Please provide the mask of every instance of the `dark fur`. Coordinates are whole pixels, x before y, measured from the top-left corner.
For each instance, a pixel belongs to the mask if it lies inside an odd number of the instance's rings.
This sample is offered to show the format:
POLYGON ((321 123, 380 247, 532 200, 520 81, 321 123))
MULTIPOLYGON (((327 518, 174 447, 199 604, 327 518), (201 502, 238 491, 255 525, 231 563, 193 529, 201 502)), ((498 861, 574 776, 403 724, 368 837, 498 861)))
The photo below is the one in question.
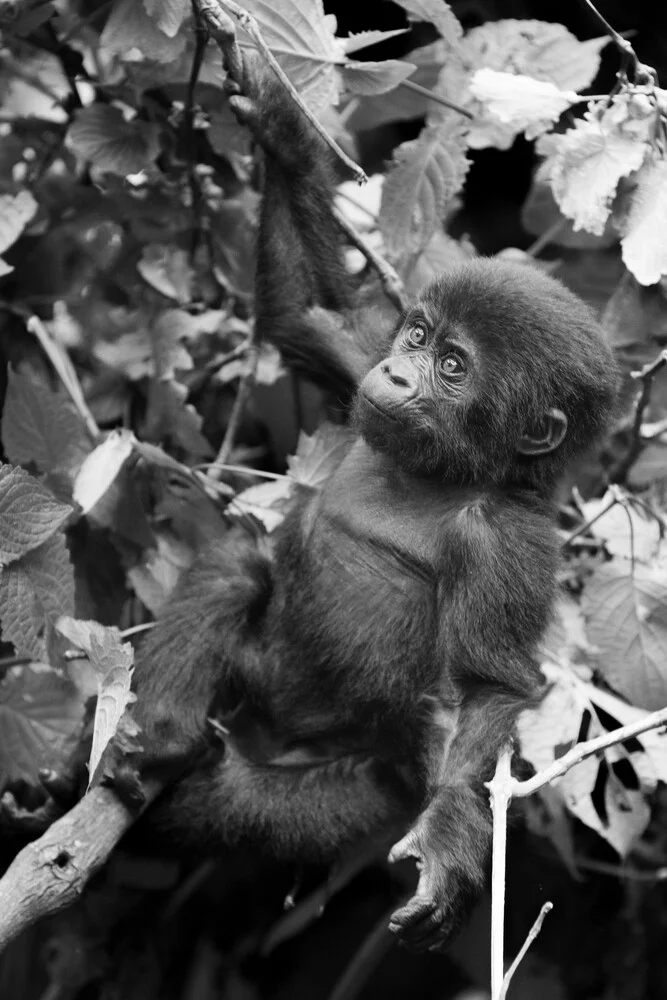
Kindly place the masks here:
POLYGON ((331 210, 331 178, 324 149, 277 86, 251 71, 234 106, 267 151, 263 216, 259 243, 257 320, 261 336, 281 346, 287 361, 348 395, 381 357, 407 359, 418 391, 407 400, 405 386, 373 368, 354 407, 361 436, 320 494, 300 497, 276 535, 273 558, 261 555, 250 537, 223 538, 199 556, 143 649, 137 666, 138 712, 151 760, 202 758, 162 807, 165 822, 213 845, 249 837, 281 855, 326 858, 362 836, 400 836, 414 824, 396 854, 414 854, 423 862, 418 895, 393 918, 392 926, 413 948, 441 947, 482 883, 490 842, 490 815, 484 786, 520 712, 542 687, 534 652, 552 614, 558 553, 549 498, 563 464, 595 442, 606 426, 615 392, 615 365, 589 310, 557 282, 527 267, 479 259, 427 286, 417 303, 433 334, 426 348, 412 352, 404 346, 408 324, 368 331, 361 336, 346 333, 352 302, 331 210), (559 407, 570 421, 563 445, 532 459, 517 455, 517 439, 540 422, 547 407, 559 407), (474 361, 463 385, 439 382, 434 369, 452 335, 467 344, 474 361), (220 718, 230 731, 226 748, 211 739, 210 715, 220 718), (341 313, 347 324, 336 340, 336 321, 315 306, 341 313))

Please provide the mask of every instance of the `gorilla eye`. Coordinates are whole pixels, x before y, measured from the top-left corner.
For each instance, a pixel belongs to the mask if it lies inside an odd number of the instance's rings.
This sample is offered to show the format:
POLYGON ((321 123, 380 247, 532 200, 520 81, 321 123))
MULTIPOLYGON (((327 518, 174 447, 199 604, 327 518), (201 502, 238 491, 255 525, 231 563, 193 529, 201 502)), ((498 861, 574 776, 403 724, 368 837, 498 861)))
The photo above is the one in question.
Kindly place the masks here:
POLYGON ((438 365, 440 372, 446 376, 455 376, 465 374, 465 367, 458 355, 452 353, 448 353, 441 358, 438 365))
POLYGON ((417 323, 411 327, 407 335, 407 340, 410 346, 417 348, 423 347, 426 343, 428 336, 427 328, 422 324, 417 323))

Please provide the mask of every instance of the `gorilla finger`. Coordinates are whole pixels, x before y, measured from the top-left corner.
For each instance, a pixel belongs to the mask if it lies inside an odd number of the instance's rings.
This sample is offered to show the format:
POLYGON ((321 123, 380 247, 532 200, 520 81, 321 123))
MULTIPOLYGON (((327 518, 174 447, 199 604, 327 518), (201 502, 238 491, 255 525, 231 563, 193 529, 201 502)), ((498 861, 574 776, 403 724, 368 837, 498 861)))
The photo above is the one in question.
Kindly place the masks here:
POLYGON ((442 928, 445 918, 443 911, 439 907, 419 923, 408 928, 403 928, 402 939, 404 944, 411 950, 426 950, 436 942, 442 935, 442 928))
POLYGON ((419 848, 417 838, 413 832, 409 831, 401 840, 394 844, 389 853, 388 858, 389 863, 393 863, 410 858, 421 860, 421 852, 419 848))

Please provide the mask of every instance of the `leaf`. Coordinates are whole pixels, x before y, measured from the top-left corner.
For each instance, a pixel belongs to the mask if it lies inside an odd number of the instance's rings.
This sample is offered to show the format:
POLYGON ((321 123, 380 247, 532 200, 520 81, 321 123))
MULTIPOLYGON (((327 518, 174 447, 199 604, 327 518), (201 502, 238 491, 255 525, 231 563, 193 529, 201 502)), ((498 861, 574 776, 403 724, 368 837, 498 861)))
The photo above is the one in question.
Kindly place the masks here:
POLYGON ((138 172, 152 164, 160 152, 160 129, 158 125, 137 119, 126 121, 120 109, 110 105, 94 104, 74 112, 74 120, 67 133, 66 142, 80 160, 91 163, 101 171, 124 176, 138 172))
POLYGON ((197 327, 197 320, 181 309, 168 309, 159 314, 150 328, 150 336, 156 377, 160 379, 174 378, 176 371, 187 371, 193 368, 192 358, 182 344, 182 340, 192 336, 197 327))
MULTIPOLYGON (((561 795, 570 811, 608 841, 624 857, 647 827, 650 815, 643 793, 654 790, 657 780, 667 776, 667 737, 657 731, 643 734, 628 745, 641 748, 630 751, 622 743, 603 751, 602 762, 595 756, 582 761, 553 783, 551 790, 561 795), (620 780, 613 767, 621 760, 625 771, 630 768, 629 787, 620 780), (602 809, 598 807, 600 789, 603 793, 602 809)), ((557 760, 581 738, 589 739, 648 714, 580 679, 571 668, 548 663, 542 669, 551 686, 540 705, 521 714, 518 725, 523 757, 539 772, 557 760), (610 720, 618 725, 609 725, 610 720)))
POLYGON ((133 449, 134 434, 124 429, 119 429, 109 433, 105 440, 90 453, 83 463, 75 479, 73 489, 73 498, 81 507, 84 514, 89 512, 113 483, 133 449))
POLYGON ((624 235, 621 241, 623 262, 642 285, 650 285, 658 282, 667 271, 667 159, 650 159, 637 174, 637 186, 631 197, 630 209, 624 227, 624 235))
POLYGON ((386 60, 381 62, 371 62, 347 61, 341 68, 342 77, 347 90, 356 95, 371 96, 388 92, 392 90, 403 80, 409 77, 416 68, 413 64, 400 60, 386 60))
MULTIPOLYGON (((433 107, 433 102, 423 95, 401 86, 394 93, 362 98, 347 120, 348 127, 354 132, 377 127, 388 122, 408 120, 423 117, 433 107)), ((409 63, 417 67, 409 80, 414 83, 428 90, 433 90, 436 86, 440 72, 449 52, 444 41, 440 40, 412 51, 408 55, 409 63)))
POLYGON ((527 19, 505 19, 488 22, 467 32, 463 43, 464 49, 473 69, 483 66, 496 70, 519 73, 542 80, 549 80, 561 90, 580 91, 588 87, 597 74, 600 63, 600 51, 611 40, 606 36, 581 42, 561 24, 527 19))
POLYGON ((10 247, 19 237, 27 224, 33 217, 37 211, 38 205, 30 192, 25 189, 14 195, 5 194, 0 196, 0 254, 10 247))
MULTIPOLYGON (((186 31, 178 31, 170 35, 184 0, 168 0, 168 10, 164 15, 160 13, 157 19, 153 19, 144 2, 140 0, 121 0, 114 5, 100 37, 100 45, 105 54, 116 55, 123 61, 137 62, 144 58, 160 63, 167 63, 177 60, 184 52, 188 36, 186 31), (162 23, 167 30, 161 30, 162 23)), ((152 10, 157 11, 157 0, 148 0, 152 10)), ((160 8, 164 5, 160 2, 160 8)))
POLYGON ((228 509, 230 514, 235 517, 251 515, 257 519, 264 527, 267 533, 274 531, 282 522, 294 492, 293 480, 286 478, 275 481, 262 483, 248 488, 237 495, 230 504, 228 509))
POLYGON ((5 566, 41 544, 58 530, 72 512, 71 506, 61 503, 35 478, 23 470, 6 465, 0 465, 0 562, 5 566))
POLYGON ((46 662, 46 651, 44 637, 44 617, 32 587, 26 570, 22 562, 16 562, 3 568, 0 574, 0 618, 3 640, 12 643, 17 656, 24 656, 39 662, 46 662))
POLYGON ((157 441, 170 440, 176 444, 194 459, 205 460, 212 455, 212 448, 201 432, 202 418, 191 404, 184 403, 187 396, 187 389, 174 381, 163 381, 151 380, 148 387, 147 408, 142 437, 157 441))
POLYGON ((604 540, 608 553, 629 560, 633 559, 648 564, 657 556, 661 539, 661 526, 656 517, 652 517, 643 509, 631 503, 610 505, 614 495, 607 493, 603 498, 588 501, 583 507, 583 515, 586 522, 601 514, 599 518, 590 528, 595 536, 604 540), (605 508, 610 508, 602 514, 605 508))
POLYGON ((46 662, 45 632, 61 614, 74 614, 74 575, 63 533, 59 531, 18 561, 3 569, 0 578, 0 617, 3 639, 12 643, 18 656, 30 656, 34 660, 46 662))
POLYGON ((485 105, 486 109, 504 123, 509 124, 518 131, 525 131, 527 140, 534 139, 537 135, 551 127, 564 111, 577 101, 578 95, 573 91, 564 92, 548 81, 542 81, 523 75, 499 72, 486 68, 476 71, 470 82, 470 90, 474 97, 485 105))
POLYGON ((587 581, 582 598, 582 609, 587 621, 587 634, 592 645, 598 648, 597 661, 600 672, 611 686, 635 705, 651 710, 660 708, 667 704, 667 579, 662 569, 635 564, 633 573, 625 561, 616 561, 600 566, 587 581))
POLYGON ((83 716, 82 699, 75 685, 52 670, 26 665, 11 670, 0 683, 0 786, 4 787, 8 781, 24 780, 33 784, 37 783, 39 769, 45 767, 57 769, 65 763, 70 743, 79 730, 83 716))
POLYGON ((426 127, 418 139, 403 143, 395 152, 393 165, 384 182, 379 223, 384 238, 387 255, 392 259, 404 258, 423 249, 439 227, 452 200, 462 187, 469 164, 465 156, 465 144, 461 133, 452 133, 451 127, 442 125, 426 127))
POLYGON ((387 40, 407 33, 409 29, 402 28, 385 31, 379 30, 367 30, 355 33, 351 33, 347 38, 341 40, 344 46, 344 51, 346 55, 350 55, 360 50, 374 45, 387 40))
POLYGON ((137 264, 137 268, 144 280, 163 295, 185 305, 191 298, 191 286, 193 275, 187 253, 176 246, 168 244, 149 244, 143 247, 141 260, 137 264))
POLYGON ((411 21, 426 22, 432 24, 451 46, 460 41, 463 32, 461 25, 451 9, 450 5, 442 0, 395 0, 406 12, 411 21))
POLYGON ((17 372, 10 367, 8 371, 8 385, 2 417, 2 440, 6 454, 12 463, 26 465, 32 462, 40 472, 50 472, 57 469, 70 473, 76 472, 92 445, 84 424, 77 410, 63 391, 54 392, 38 379, 30 375, 17 372))
MULTIPOLYGON (((344 61, 344 42, 335 39, 335 18, 325 15, 321 0, 245 0, 243 6, 257 21, 264 39, 287 75, 309 107, 317 114, 338 101, 338 81, 335 65, 344 61)), ((245 43, 252 44, 248 37, 240 30, 239 35, 245 43)))
POLYGON ((185 21, 191 16, 192 10, 190 0, 142 0, 145 9, 150 18, 154 20, 159 30, 170 38, 175 38, 185 21))
POLYGON ((578 120, 574 128, 561 135, 552 134, 541 138, 536 151, 547 156, 543 169, 562 212, 573 220, 574 230, 585 229, 601 236, 611 210, 611 202, 621 178, 640 168, 649 148, 649 133, 651 126, 649 119, 634 117, 627 96, 621 94, 611 100, 610 105, 601 111, 597 108, 588 111, 583 120, 578 120))
POLYGON ((164 605, 175 587, 182 572, 190 566, 194 558, 193 550, 177 538, 171 531, 156 531, 157 549, 150 549, 143 554, 143 561, 128 570, 127 576, 138 597, 151 613, 156 615, 164 605))
POLYGON ((57 630, 76 647, 86 652, 98 680, 98 695, 94 723, 93 740, 89 764, 89 787, 95 779, 97 770, 103 751, 115 733, 125 708, 133 698, 130 689, 134 654, 131 643, 122 643, 118 629, 106 627, 94 621, 83 621, 64 616, 57 623, 57 630))
POLYGON ((632 467, 629 474, 629 485, 634 489, 643 489, 652 484, 665 480, 667 476, 667 445, 656 442, 649 442, 632 467))
POLYGON ((19 564, 25 571, 34 594, 41 608, 45 619, 52 623, 62 615, 73 615, 75 610, 74 574, 64 534, 60 530, 40 546, 23 557, 19 564))
POLYGON ((349 428, 324 422, 313 435, 300 434, 296 454, 287 459, 290 478, 299 483, 316 489, 324 484, 346 456, 357 437, 356 433, 349 428))

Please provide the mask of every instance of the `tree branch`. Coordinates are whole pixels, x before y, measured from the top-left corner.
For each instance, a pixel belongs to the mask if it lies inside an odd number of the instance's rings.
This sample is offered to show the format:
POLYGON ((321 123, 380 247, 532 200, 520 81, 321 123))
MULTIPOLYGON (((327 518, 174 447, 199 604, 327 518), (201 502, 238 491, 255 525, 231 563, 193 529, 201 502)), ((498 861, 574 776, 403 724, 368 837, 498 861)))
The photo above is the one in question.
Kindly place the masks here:
MULTIPOLYGON (((105 863, 111 851, 137 818, 109 787, 96 787, 71 810, 57 821, 38 839, 21 850, 0 880, 0 952, 12 940, 37 920, 55 913, 78 898, 91 878, 105 863)), ((146 781, 142 786, 146 795, 146 805, 153 801, 163 787, 163 781, 146 781)))

